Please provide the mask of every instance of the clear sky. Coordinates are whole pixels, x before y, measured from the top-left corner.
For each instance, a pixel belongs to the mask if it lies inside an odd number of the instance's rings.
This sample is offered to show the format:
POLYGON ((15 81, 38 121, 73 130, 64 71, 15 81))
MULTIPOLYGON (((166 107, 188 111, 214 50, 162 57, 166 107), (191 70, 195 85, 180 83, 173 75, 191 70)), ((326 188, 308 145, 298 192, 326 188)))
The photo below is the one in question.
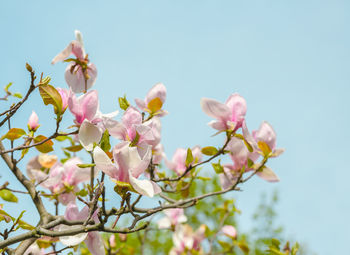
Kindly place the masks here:
MULTIPOLYGON (((55 1, 3 1, 0 6, 0 86, 12 81, 15 89, 24 91, 29 79, 24 67, 26 60, 34 69, 49 75, 53 78, 53 85, 66 87, 63 75, 65 64, 50 65, 51 59, 73 39, 75 28, 82 31, 87 51, 98 69, 98 78, 95 87, 99 92, 102 111, 107 112, 117 108, 117 97, 126 93, 128 98, 143 97, 150 87, 157 82, 162 82, 167 86, 168 96, 165 107, 170 113, 164 120, 163 142, 167 153, 170 157, 177 147, 190 147, 194 145, 220 145, 220 137, 212 138, 213 131, 205 124, 211 119, 201 111, 199 103, 201 97, 211 97, 223 102, 232 92, 237 92, 246 98, 248 105, 247 121, 250 129, 256 129, 263 120, 270 121, 278 135, 278 146, 286 148, 286 153, 269 164, 281 178, 281 183, 269 184, 257 178, 244 186, 244 191, 238 195, 238 206, 243 212, 241 227, 249 229, 252 214, 258 203, 262 192, 271 192, 277 188, 280 193, 280 202, 278 206, 279 222, 285 226, 289 235, 308 244, 311 249, 321 255, 342 254, 347 251, 350 240, 349 230, 350 194, 348 158, 350 93, 349 83, 350 41, 349 31, 350 19, 350 2, 333 0, 306 0, 208 1, 202 0, 158 1, 55 1)), ((54 122, 47 117, 49 113, 36 94, 19 114, 16 120, 19 126, 24 126, 32 109, 36 110, 47 131, 53 128, 54 122)), ((9 175, 6 168, 1 164, 1 182, 9 175)))

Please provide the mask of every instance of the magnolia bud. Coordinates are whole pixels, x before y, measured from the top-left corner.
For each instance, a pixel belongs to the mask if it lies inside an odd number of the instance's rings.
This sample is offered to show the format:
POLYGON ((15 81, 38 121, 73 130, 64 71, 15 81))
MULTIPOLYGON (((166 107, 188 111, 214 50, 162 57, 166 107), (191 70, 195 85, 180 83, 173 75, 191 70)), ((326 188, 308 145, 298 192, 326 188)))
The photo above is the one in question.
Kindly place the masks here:
POLYGON ((39 126, 40 126, 38 122, 38 117, 37 115, 33 110, 32 113, 28 121, 28 127, 29 131, 36 131, 39 126))

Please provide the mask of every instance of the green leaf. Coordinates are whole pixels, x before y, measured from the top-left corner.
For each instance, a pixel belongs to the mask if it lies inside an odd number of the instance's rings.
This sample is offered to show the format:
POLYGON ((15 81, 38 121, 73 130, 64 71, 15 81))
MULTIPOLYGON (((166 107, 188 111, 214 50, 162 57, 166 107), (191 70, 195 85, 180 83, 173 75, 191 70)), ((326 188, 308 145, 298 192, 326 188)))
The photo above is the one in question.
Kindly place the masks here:
MULTIPOLYGON (((52 147, 54 143, 53 144, 52 140, 48 140, 42 144, 35 146, 38 151, 42 153, 47 153, 53 151, 53 147, 52 147)), ((38 135, 38 136, 34 138, 34 142, 37 143, 38 143, 48 138, 42 135, 38 135)))
POLYGON ((80 145, 74 145, 72 146, 66 147, 63 149, 67 150, 71 152, 77 152, 81 150, 82 149, 84 148, 80 145))
POLYGON ((120 195, 122 197, 124 197, 128 191, 136 192, 137 193, 131 185, 130 183, 123 182, 115 180, 113 180, 116 184, 115 188, 114 186, 114 191, 120 195))
POLYGON ((249 152, 253 152, 253 148, 249 142, 247 142, 244 138, 243 140, 249 152))
POLYGON ((18 202, 18 198, 10 191, 5 189, 1 190, 0 191, 0 197, 4 200, 9 202, 13 202, 17 203, 18 202))
POLYGON ((220 159, 218 163, 212 163, 212 166, 216 173, 219 174, 224 172, 224 168, 222 166, 220 162, 220 159))
POLYGON ((247 164, 248 168, 252 168, 254 164, 254 163, 249 157, 247 160, 247 164))
POLYGON ((119 97, 118 100, 120 108, 125 111, 130 105, 130 104, 126 98, 126 95, 123 96, 125 97, 119 97))
POLYGON ((39 91, 45 105, 51 104, 54 108, 54 110, 57 115, 61 114, 62 108, 62 101, 61 97, 59 93, 53 86, 49 85, 42 85, 40 86, 39 87, 39 91))
POLYGON ((100 145, 101 149, 106 152, 110 150, 111 148, 110 142, 109 140, 110 136, 109 138, 109 133, 107 129, 106 129, 104 133, 103 134, 100 145))
POLYGON ((186 161, 185 162, 187 168, 193 161, 193 156, 192 152, 190 148, 187 149, 186 161))
POLYGON ((218 151, 215 147, 211 146, 209 146, 202 148, 201 151, 204 155, 211 156, 212 156, 218 153, 218 151))
POLYGON ((80 168, 88 168, 96 166, 96 164, 92 163, 90 164, 78 164, 76 165, 80 168))
POLYGON ((88 191, 84 189, 81 189, 80 191, 75 194, 82 197, 84 197, 88 195, 88 191))
POLYGON ((13 96, 18 98, 21 99, 23 97, 21 93, 17 92, 13 94, 13 96))
POLYGON ((20 138, 21 137, 27 133, 22 129, 18 128, 12 128, 3 136, 2 136, 1 140, 6 139, 13 141, 20 138))
POLYGON ((9 88, 14 84, 11 82, 7 84, 4 88, 5 92, 8 93, 9 93, 9 88))

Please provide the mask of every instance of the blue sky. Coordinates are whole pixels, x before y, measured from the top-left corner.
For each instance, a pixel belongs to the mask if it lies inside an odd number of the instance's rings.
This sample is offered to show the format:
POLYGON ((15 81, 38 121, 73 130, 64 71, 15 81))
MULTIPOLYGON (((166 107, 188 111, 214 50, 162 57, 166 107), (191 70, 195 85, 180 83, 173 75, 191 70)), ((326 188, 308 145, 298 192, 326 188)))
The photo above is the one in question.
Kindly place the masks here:
MULTIPOLYGON (((350 203, 349 168, 347 163, 349 135, 349 73, 350 51, 349 21, 350 2, 331 0, 288 1, 274 0, 244 1, 146 1, 61 1, 53 3, 46 1, 29 1, 6 2, 0 3, 0 57, 2 64, 0 70, 0 86, 14 81, 14 88, 23 91, 30 81, 24 66, 27 61, 37 70, 51 76, 53 85, 66 87, 63 75, 65 64, 50 65, 51 59, 73 39, 75 29, 82 30, 87 51, 98 69, 98 79, 94 87, 99 91, 102 111, 107 112, 117 108, 117 97, 126 93, 128 98, 143 97, 150 87, 157 82, 163 82, 168 88, 168 97, 165 106, 170 113, 163 121, 163 141, 167 154, 171 155, 177 147, 191 147, 195 145, 219 145, 221 137, 211 138, 213 131, 206 124, 210 119, 201 111, 199 103, 201 97, 210 97, 223 101, 232 93, 237 92, 246 98, 248 105, 247 121, 250 129, 256 129, 263 120, 270 121, 278 135, 278 146, 286 148, 286 153, 278 159, 271 161, 270 165, 282 179, 279 184, 269 184, 257 178, 243 187, 244 191, 238 195, 238 206, 243 212, 241 227, 251 228, 251 216, 259 201, 261 192, 271 192, 277 188, 281 194, 278 208, 279 220, 293 238, 306 242, 311 249, 321 255, 344 253, 350 241, 349 228, 350 203)), ((36 94, 14 120, 23 127, 32 109, 36 110, 41 120, 45 123, 47 132, 54 127, 54 121, 49 119, 49 110, 44 107, 36 94)), ((7 170, 2 167, 1 175, 7 178, 7 170)))

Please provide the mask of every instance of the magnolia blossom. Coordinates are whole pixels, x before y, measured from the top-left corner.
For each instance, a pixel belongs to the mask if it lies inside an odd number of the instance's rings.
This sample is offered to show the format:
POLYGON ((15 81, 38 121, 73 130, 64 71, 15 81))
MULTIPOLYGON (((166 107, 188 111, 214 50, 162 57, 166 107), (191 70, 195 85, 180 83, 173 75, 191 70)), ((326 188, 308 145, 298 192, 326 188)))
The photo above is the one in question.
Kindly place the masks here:
POLYGON ((38 117, 37 115, 33 110, 32 113, 30 117, 29 116, 28 125, 27 123, 29 131, 36 131, 39 126, 40 126, 38 122, 38 117))
POLYGON ((118 139, 132 142, 135 146, 145 142, 150 145, 154 139, 155 140, 152 129, 153 122, 151 120, 144 124, 142 120, 142 115, 135 107, 129 106, 122 117, 122 122, 119 122, 112 119, 105 119, 104 122, 105 126, 109 132, 110 135, 118 139))
POLYGON ((212 118, 217 119, 208 123, 209 126, 220 131, 230 130, 234 131, 241 127, 244 120, 247 108, 245 99, 237 93, 230 96, 224 104, 213 99, 205 98, 201 98, 201 106, 203 111, 212 118))
POLYGON ((170 209, 167 209, 163 211, 166 216, 162 218, 157 222, 158 226, 158 228, 163 229, 164 229, 177 226, 179 224, 183 223, 187 221, 187 217, 184 214, 184 209, 180 208, 174 208, 170 209))
MULTIPOLYGON (((263 153, 259 147, 258 142, 263 142, 267 144, 272 151, 271 157, 280 155, 283 151, 283 149, 275 149, 276 143, 276 135, 271 126, 267 122, 263 122, 259 129, 252 132, 252 136, 249 132, 246 126, 245 122, 242 122, 242 128, 243 134, 245 141, 241 139, 236 137, 232 137, 226 148, 230 152, 230 156, 234 164, 227 164, 223 165, 224 173, 220 174, 219 176, 223 189, 227 189, 235 183, 240 174, 240 170, 244 168, 245 172, 254 170, 253 166, 248 166, 249 161, 255 163, 259 157, 263 153), (250 144, 253 150, 251 153, 248 149, 246 143, 250 144)), ((257 175, 263 179, 270 182, 278 182, 279 180, 278 176, 269 168, 265 165, 261 170, 257 172, 257 175)))
POLYGON ((231 225, 225 225, 221 228, 221 232, 225 235, 231 238, 234 238, 234 240, 237 236, 237 232, 235 228, 231 225))
POLYGON ((151 147, 146 144, 140 145, 140 148, 134 147, 130 147, 130 142, 122 142, 114 147, 113 151, 113 155, 114 163, 112 161, 104 151, 99 147, 95 147, 93 154, 94 160, 97 168, 99 169, 116 181, 127 183, 131 185, 134 190, 143 195, 151 197, 157 193, 161 192, 160 187, 155 183, 149 180, 145 179, 142 180, 138 179, 145 171, 147 169, 151 159, 151 147))
POLYGON ((188 251, 188 252, 195 251, 201 251, 200 243, 205 239, 205 233, 206 227, 204 224, 199 227, 194 233, 192 229, 189 225, 185 225, 181 224, 177 226, 173 235, 173 240, 174 246, 169 253, 169 255, 181 255, 188 251))
MULTIPOLYGON (((63 165, 59 162, 52 166, 48 174, 44 172, 38 173, 38 170, 34 169, 28 170, 28 164, 27 167, 27 172, 30 172, 36 177, 41 179, 36 181, 42 182, 40 185, 48 189, 53 193, 59 193, 65 190, 65 188, 70 186, 74 187, 74 191, 78 191, 77 185, 82 182, 90 180, 91 168, 80 168, 76 165, 82 163, 80 159, 76 157, 73 157, 66 161, 63 165)), ((70 202, 75 200, 75 194, 71 193, 63 193, 59 195, 59 201, 64 205, 70 202)), ((97 174, 97 169, 95 169, 95 177, 97 174)), ((34 160, 31 165, 35 164, 34 160)))
MULTIPOLYGON (((84 241, 87 247, 92 255, 101 255, 105 254, 105 250, 102 238, 97 231, 86 233, 82 233, 72 236, 61 236, 59 239, 61 243, 67 246, 74 246, 84 241)), ((71 202, 67 205, 66 210, 64 216, 66 220, 73 221, 84 221, 88 219, 89 213, 89 209, 86 205, 80 212, 76 204, 71 202)), ((60 225, 59 230, 62 231, 76 228, 73 226, 60 225)), ((97 215, 98 210, 96 210, 92 216, 92 218, 96 223, 100 223, 99 222, 97 215)))
POLYGON ((264 121, 260 126, 258 130, 256 130, 252 131, 252 135, 254 139, 257 143, 261 141, 265 142, 269 147, 269 148, 272 152, 272 157, 276 157, 280 155, 284 152, 284 149, 280 148, 276 148, 276 134, 274 130, 270 124, 268 122, 264 121))
POLYGON ((43 255, 45 254, 45 250, 44 249, 39 247, 36 242, 29 246, 29 247, 24 253, 23 255, 43 255))
MULTIPOLYGON (((178 148, 175 152, 173 156, 171 161, 167 160, 165 160, 166 166, 170 169, 176 172, 179 176, 183 174, 186 170, 187 169, 186 164, 187 150, 183 148, 178 148)), ((201 150, 199 146, 196 146, 192 148, 193 161, 189 164, 192 165, 198 163, 201 161, 202 155, 201 150)))
POLYGON ((143 111, 148 112, 152 115, 156 115, 160 117, 166 115, 167 111, 161 109, 165 101, 166 97, 166 88, 163 83, 158 83, 152 87, 147 94, 144 100, 140 99, 135 99, 135 102, 139 108, 143 111))
POLYGON ((94 64, 90 63, 85 52, 81 32, 76 30, 75 33, 76 39, 69 43, 69 44, 62 52, 55 56, 51 63, 54 64, 60 61, 65 61, 72 53, 77 59, 72 61, 67 67, 65 73, 65 80, 72 90, 76 93, 86 92, 90 88, 92 87, 96 80, 97 74, 97 70, 94 64))
POLYGON ((98 91, 92 90, 87 93, 82 95, 77 98, 75 94, 71 92, 69 96, 68 101, 69 108, 72 113, 75 117, 75 124, 80 125, 79 132, 79 140, 83 147, 88 151, 92 151, 94 143, 98 143, 102 136, 104 129, 103 120, 107 120, 111 119, 117 115, 118 111, 113 112, 108 114, 102 114, 99 109, 98 91))
POLYGON ((39 183, 48 178, 48 174, 47 174, 50 168, 56 164, 57 160, 58 159, 56 155, 42 154, 39 155, 29 160, 26 167, 26 171, 29 178, 34 181, 38 183, 39 183))

